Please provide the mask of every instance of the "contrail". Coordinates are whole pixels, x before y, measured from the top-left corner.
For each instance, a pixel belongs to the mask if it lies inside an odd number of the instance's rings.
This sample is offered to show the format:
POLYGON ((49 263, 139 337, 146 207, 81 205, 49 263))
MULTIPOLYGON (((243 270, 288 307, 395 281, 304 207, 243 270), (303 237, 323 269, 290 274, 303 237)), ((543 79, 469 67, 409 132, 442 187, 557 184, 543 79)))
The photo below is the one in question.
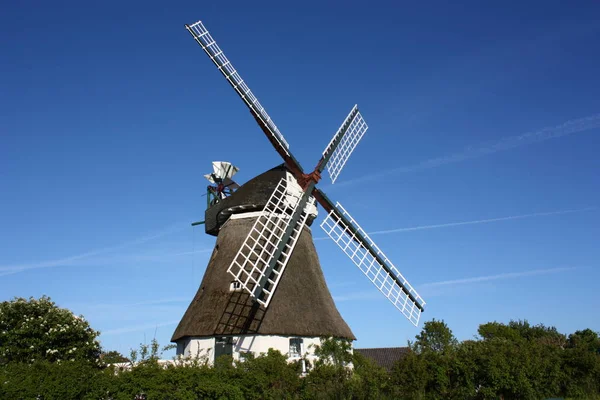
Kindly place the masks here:
POLYGON ((102 248, 64 258, 31 263, 20 264, 14 265, 0 266, 0 276, 12 274, 31 269, 44 268, 58 266, 71 265, 75 261, 97 255, 111 252, 144 243, 185 229, 184 224, 173 224, 160 231, 143 236, 134 240, 130 241, 114 246, 102 248))
POLYGON ((541 269, 519 272, 505 273, 501 274, 468 278, 434 282, 419 285, 419 288, 446 286, 453 285, 475 283, 506 279, 511 279, 523 277, 556 273, 570 271, 576 268, 574 267, 558 267, 560 268, 541 269))
MULTIPOLYGON (((425 225, 412 227, 383 230, 368 232, 367 234, 371 236, 381 234, 386 234, 413 231, 442 228, 452 227, 466 225, 471 225, 514 220, 537 217, 557 215, 573 213, 588 211, 598 209, 595 207, 587 207, 587 208, 542 212, 518 215, 494 218, 446 223, 442 224, 425 225)), ((313 239, 316 241, 329 239, 329 237, 319 237, 313 239)))
POLYGON ((179 303, 189 303, 190 299, 189 297, 172 297, 170 298, 166 298, 149 300, 127 303, 119 303, 115 302, 111 303, 100 303, 96 302, 90 303, 69 303, 68 305, 70 309, 83 309, 88 310, 92 309, 97 310, 107 310, 114 313, 117 310, 121 311, 125 308, 137 308, 146 306, 169 305, 179 303))
POLYGON ((131 307, 149 305, 156 305, 176 303, 186 302, 190 301, 189 297, 174 297, 172 298, 168 298, 152 300, 142 301, 134 303, 118 305, 121 307, 131 307))
POLYGON ((206 249, 202 249, 191 251, 182 252, 173 254, 173 256, 189 255, 194 254, 204 253, 211 252, 215 249, 213 248, 204 248, 206 249))
POLYGON ((333 295, 334 302, 341 302, 359 300, 379 300, 384 298, 379 292, 375 290, 365 291, 350 292, 346 294, 338 295, 333 295))
POLYGON ((406 173, 433 168, 448 164, 455 163, 515 148, 586 131, 600 127, 600 113, 582 118, 570 120, 560 125, 552 127, 548 127, 535 131, 515 136, 506 137, 499 140, 484 143, 476 147, 470 146, 463 151, 445 156, 429 159, 413 165, 391 169, 366 176, 346 181, 340 182, 334 186, 343 186, 365 181, 372 181, 374 177, 379 177, 394 173, 406 173))
MULTIPOLYGON (((417 285, 418 290, 445 286, 449 286, 499 280, 508 279, 513 279, 530 276, 552 274, 574 270, 576 267, 557 267, 559 268, 541 269, 492 275, 443 281, 434 282, 417 285)), ((333 295, 334 301, 339 302, 361 300, 382 300, 385 298, 375 291, 358 291, 340 295, 333 295)))
POLYGON ((133 332, 139 331, 172 325, 176 324, 180 322, 179 320, 172 320, 174 321, 169 321, 156 324, 149 324, 132 326, 114 329, 109 330, 105 331, 101 331, 101 335, 109 335, 133 332))
POLYGON ((587 208, 555 211, 534 213, 487 219, 474 220, 440 224, 428 225, 419 226, 386 230, 375 231, 368 233, 369 235, 386 234, 421 230, 442 228, 466 225, 480 224, 504 221, 546 216, 574 213, 593 210, 597 208, 593 207, 589 207, 587 208))

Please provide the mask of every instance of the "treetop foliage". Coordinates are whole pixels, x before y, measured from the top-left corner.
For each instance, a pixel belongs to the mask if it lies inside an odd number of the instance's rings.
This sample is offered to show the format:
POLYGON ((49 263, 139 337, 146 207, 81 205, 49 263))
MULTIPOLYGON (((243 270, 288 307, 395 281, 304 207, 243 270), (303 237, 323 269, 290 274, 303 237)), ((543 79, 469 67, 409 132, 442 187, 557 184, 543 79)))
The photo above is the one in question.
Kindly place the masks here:
POLYGON ((335 366, 346 366, 352 362, 352 345, 351 341, 347 339, 327 337, 322 337, 320 345, 316 345, 314 349, 314 354, 319 358, 317 364, 321 365, 326 364, 331 364, 335 366))
POLYGON ((416 337, 416 341, 410 346, 412 350, 419 354, 428 352, 441 353, 454 349, 458 344, 457 340, 450 329, 444 321, 437 321, 434 319, 424 323, 422 330, 416 337))
POLYGON ((492 322, 480 325, 478 332, 481 337, 485 340, 498 339, 502 339, 515 342, 518 341, 540 341, 558 346, 564 346, 566 342, 566 336, 558 332, 555 327, 547 327, 542 324, 531 326, 528 321, 510 321, 508 325, 496 322, 492 322))
POLYGON ((589 329, 584 329, 586 330, 577 331, 574 333, 569 335, 568 339, 567 344, 569 348, 578 349, 587 352, 593 353, 600 354, 600 336, 595 332, 589 329))
POLYGON ((18 298, 0 303, 0 364, 11 362, 18 362, 31 363, 43 360, 55 362, 82 360, 93 362, 97 360, 100 354, 100 345, 97 339, 99 332, 92 329, 87 321, 81 316, 74 315, 70 310, 58 307, 50 298, 44 296, 39 299, 31 298, 18 298))

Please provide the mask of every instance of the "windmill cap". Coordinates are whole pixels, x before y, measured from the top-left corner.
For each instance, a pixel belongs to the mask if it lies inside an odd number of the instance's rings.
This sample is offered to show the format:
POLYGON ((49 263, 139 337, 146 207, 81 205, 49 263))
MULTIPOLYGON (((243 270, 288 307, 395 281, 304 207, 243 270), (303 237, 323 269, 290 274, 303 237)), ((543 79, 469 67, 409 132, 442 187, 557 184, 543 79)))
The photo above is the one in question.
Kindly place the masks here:
MULTIPOLYGON (((291 173, 285 165, 281 164, 253 178, 244 184, 231 195, 206 210, 205 215, 205 229, 207 234, 217 236, 220 228, 229 218, 230 215, 258 211, 264 208, 279 181, 291 173)), ((310 226, 316 216, 316 214, 308 219, 307 224, 310 226)))

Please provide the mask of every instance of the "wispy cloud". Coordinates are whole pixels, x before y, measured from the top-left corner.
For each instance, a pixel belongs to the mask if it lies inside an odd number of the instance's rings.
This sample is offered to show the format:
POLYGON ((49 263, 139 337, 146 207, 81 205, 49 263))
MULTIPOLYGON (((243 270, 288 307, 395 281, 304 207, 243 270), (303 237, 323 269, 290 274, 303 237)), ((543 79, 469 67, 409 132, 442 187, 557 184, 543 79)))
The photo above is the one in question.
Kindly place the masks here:
POLYGON ((176 303, 181 303, 183 302, 188 303, 191 299, 188 297, 174 297, 170 298, 158 299, 142 301, 133 303, 126 304, 123 306, 128 307, 142 306, 151 305, 156 305, 176 303))
POLYGON ((99 309, 117 310, 127 308, 135 308, 147 306, 152 306, 179 303, 189 303, 190 297, 170 297, 166 298, 152 299, 130 302, 122 302, 100 303, 96 302, 90 303, 73 303, 69 304, 69 308, 73 309, 74 308, 99 309))
MULTIPOLYGON (((398 228, 368 232, 370 236, 396 233, 432 229, 446 228, 467 225, 472 225, 515 220, 538 217, 558 215, 582 212, 596 210, 598 207, 585 207, 587 208, 572 209, 524 214, 509 216, 484 219, 453 222, 448 223, 424 225, 411 227, 398 228)), ((316 237, 314 241, 330 239, 328 237, 316 237)))
POLYGON ((188 255, 204 253, 211 252, 215 249, 211 248, 203 248, 205 249, 200 249, 196 250, 183 252, 171 254, 174 256, 177 256, 188 255))
POLYGON ((185 223, 177 223, 169 226, 159 231, 147 234, 136 239, 113 246, 105 247, 79 254, 62 258, 35 262, 0 266, 0 276, 3 276, 33 269, 73 265, 84 260, 90 261, 92 257, 117 251, 138 245, 170 235, 186 229, 185 223))
POLYGON ((153 264, 159 264, 171 261, 175 259, 180 259, 195 254, 199 254, 212 252, 214 248, 206 248, 188 252, 168 252, 153 250, 146 250, 129 253, 124 253, 112 255, 100 255, 76 260, 60 266, 95 267, 110 265, 113 266, 134 266, 142 263, 149 268, 153 264))
POLYGON ((352 281, 339 281, 341 282, 336 282, 328 283, 328 285, 327 285, 329 289, 344 287, 347 287, 356 285, 356 282, 352 281))
MULTIPOLYGON (((555 274, 574 270, 577 267, 558 267, 556 268, 539 269, 482 276, 441 281, 431 282, 418 285, 417 288, 420 293, 424 291, 428 292, 432 289, 447 287, 451 287, 493 281, 515 279, 533 276, 555 274)), ((385 300, 385 297, 377 291, 373 290, 357 291, 332 296, 335 302, 374 300, 385 300)), ((427 293, 428 297, 436 294, 434 293, 427 293)), ((365 279, 364 285, 370 285, 365 279)))
POLYGON ((462 151, 447 155, 422 161, 416 164, 402 167, 389 169, 385 171, 354 179, 337 183, 336 187, 367 181, 372 181, 374 177, 379 177, 395 173, 408 173, 438 167, 444 165, 460 162, 524 146, 595 129, 600 127, 600 113, 582 118, 570 120, 562 124, 519 135, 506 137, 500 139, 495 141, 488 142, 475 146, 468 147, 462 151))
MULTIPOLYGON (((383 295, 377 291, 373 290, 368 291, 357 291, 339 295, 333 295, 334 302, 342 302, 358 300, 373 300, 386 299, 383 295)), ((365 281, 365 284, 368 285, 367 281, 365 281)))
POLYGON ((369 235, 386 234, 413 231, 461 226, 466 225, 472 225, 489 223, 505 221, 547 216, 567 214, 588 211, 596 209, 595 207, 588 207, 586 208, 554 211, 533 213, 485 219, 474 220, 446 223, 440 224, 426 225, 411 227, 383 230, 370 232, 369 235))
POLYGON ((576 267, 557 267, 559 268, 540 269, 517 272, 506 273, 491 275, 467 278, 433 282, 423 284, 419 285, 419 288, 426 288, 446 286, 451 286, 469 284, 491 281, 511 279, 540 275, 552 274, 574 270, 576 267))
POLYGON ((179 319, 165 322, 153 324, 146 324, 136 325, 119 328, 102 331, 100 335, 112 335, 133 332, 141 331, 151 329, 155 329, 161 327, 173 325, 179 323, 179 319))

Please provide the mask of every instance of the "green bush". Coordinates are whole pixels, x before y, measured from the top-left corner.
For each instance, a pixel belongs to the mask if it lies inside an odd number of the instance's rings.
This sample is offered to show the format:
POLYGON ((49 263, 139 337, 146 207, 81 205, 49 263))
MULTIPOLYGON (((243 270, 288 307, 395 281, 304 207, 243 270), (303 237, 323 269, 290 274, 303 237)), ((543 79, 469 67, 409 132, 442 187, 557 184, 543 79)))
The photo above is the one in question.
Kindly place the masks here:
POLYGON ((0 364, 15 362, 22 363, 33 363, 41 361, 59 362, 81 360, 97 362, 100 354, 100 346, 97 340, 98 332, 92 329, 86 320, 81 316, 76 316, 69 310, 57 307, 49 298, 44 296, 39 299, 31 299, 18 298, 0 303, 0 364))
POLYGON ((76 361, 57 364, 46 361, 40 361, 32 363, 10 363, 0 367, 0 399, 82 399, 90 392, 99 374, 100 370, 86 362, 76 361))

